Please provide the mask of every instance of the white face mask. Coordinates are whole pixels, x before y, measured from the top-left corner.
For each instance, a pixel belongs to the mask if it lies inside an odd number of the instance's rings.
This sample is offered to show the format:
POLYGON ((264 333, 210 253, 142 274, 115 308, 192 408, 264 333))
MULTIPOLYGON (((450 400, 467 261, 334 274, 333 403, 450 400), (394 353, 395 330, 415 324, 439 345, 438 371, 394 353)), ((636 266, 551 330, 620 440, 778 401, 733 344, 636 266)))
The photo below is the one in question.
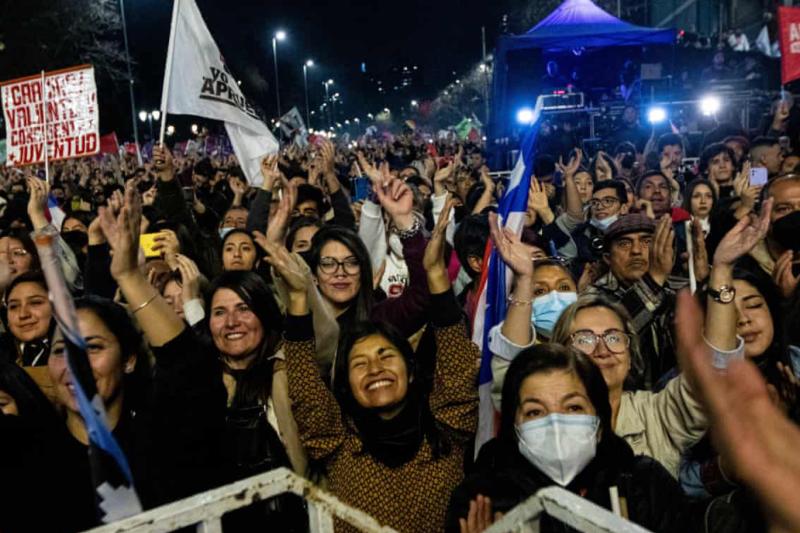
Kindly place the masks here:
POLYGON ((600 420, 596 415, 574 415, 552 414, 545 417, 523 423, 516 428, 519 450, 528 461, 559 485, 566 486, 589 464, 596 454, 597 437, 600 420))
POLYGON ((613 215, 600 220, 593 217, 590 220, 590 224, 605 233, 611 225, 618 220, 619 216, 617 215, 613 215))
POLYGON ((231 227, 227 227, 223 228, 219 228, 219 235, 221 239, 224 239, 227 234, 235 228, 231 227))

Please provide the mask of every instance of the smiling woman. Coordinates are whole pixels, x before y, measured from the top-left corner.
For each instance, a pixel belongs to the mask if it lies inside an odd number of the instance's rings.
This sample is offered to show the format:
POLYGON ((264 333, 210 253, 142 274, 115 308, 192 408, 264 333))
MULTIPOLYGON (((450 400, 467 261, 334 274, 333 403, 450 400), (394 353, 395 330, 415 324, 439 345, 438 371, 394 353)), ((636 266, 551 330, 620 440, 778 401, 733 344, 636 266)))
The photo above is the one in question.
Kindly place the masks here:
MULTIPOLYGON (((450 209, 445 209, 424 254, 422 265, 426 269, 429 291, 428 310, 436 341, 436 353, 423 353, 419 356, 436 362, 430 392, 420 382, 413 351, 404 336, 384 323, 356 322, 345 333, 339 345, 332 393, 321 377, 314 356, 314 331, 307 301, 307 279, 296 275, 298 259, 276 245, 266 257, 290 287, 284 338, 290 396, 301 439, 310 457, 325 465, 331 491, 340 499, 372 515, 381 523, 400 531, 411 532, 442 531, 448 496, 463 476, 464 457, 477 421, 476 361, 479 356, 477 347, 469 340, 460 310, 451 288, 444 261, 444 235, 450 209)), ((348 272, 347 257, 337 256, 332 270, 348 272)))

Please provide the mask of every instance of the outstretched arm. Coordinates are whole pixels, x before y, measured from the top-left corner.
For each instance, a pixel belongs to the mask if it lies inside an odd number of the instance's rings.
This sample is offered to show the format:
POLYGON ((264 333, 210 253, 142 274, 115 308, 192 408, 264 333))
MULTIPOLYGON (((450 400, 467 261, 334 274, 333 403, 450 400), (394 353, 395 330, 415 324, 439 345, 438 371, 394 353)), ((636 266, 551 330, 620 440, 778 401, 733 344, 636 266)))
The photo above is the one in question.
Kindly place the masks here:
POLYGON ((129 181, 126 187, 125 203, 116 218, 109 208, 100 208, 99 214, 102 230, 113 252, 111 264, 111 273, 125 297, 131 311, 151 345, 157 347, 162 346, 178 336, 184 329, 184 323, 174 312, 167 302, 147 280, 138 267, 139 237, 141 214, 141 200, 133 182, 129 181))

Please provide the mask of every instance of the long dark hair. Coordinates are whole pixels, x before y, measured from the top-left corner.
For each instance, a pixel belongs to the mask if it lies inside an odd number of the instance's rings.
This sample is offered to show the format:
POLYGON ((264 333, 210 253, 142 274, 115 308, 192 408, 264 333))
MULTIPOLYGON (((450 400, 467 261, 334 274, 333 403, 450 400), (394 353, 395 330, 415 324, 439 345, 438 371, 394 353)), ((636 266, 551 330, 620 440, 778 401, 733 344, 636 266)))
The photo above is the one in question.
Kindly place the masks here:
MULTIPOLYGON (((283 328, 283 319, 279 308, 266 282, 254 272, 246 271, 229 271, 223 273, 212 282, 206 303, 206 308, 211 310, 211 303, 216 292, 221 289, 228 289, 236 293, 253 312, 260 321, 264 336, 255 358, 244 371, 236 371, 226 368, 236 379, 237 385, 232 407, 240 407, 251 406, 263 401, 270 395, 274 360, 273 356, 276 351, 283 328)), ((206 330, 210 332, 208 323, 210 316, 207 316, 205 322, 206 330)))
POLYGON ((309 256, 311 272, 316 273, 322 249, 329 241, 336 241, 347 247, 360 264, 360 286, 359 291, 351 305, 355 305, 355 313, 354 317, 356 321, 364 321, 369 320, 370 313, 374 302, 372 289, 373 277, 369 253, 363 242, 355 231, 339 226, 327 226, 320 229, 313 237, 309 256))
POLYGON ((603 436, 613 435, 611 424, 611 412, 608 388, 600 370, 588 357, 572 349, 553 343, 543 343, 521 351, 508 368, 502 390, 501 419, 498 439, 501 443, 516 448, 517 437, 515 430, 516 413, 520 400, 520 390, 525 379, 532 375, 560 370, 573 372, 583 384, 600 421, 603 436))
POLYGON ((16 364, 0 359, 0 389, 12 397, 16 404, 19 416, 35 422, 51 422, 55 424, 59 423, 57 415, 53 406, 33 380, 23 369, 16 364))
POLYGON ((684 197, 684 203, 683 208, 688 212, 694 216, 694 215, 691 211, 691 198, 695 188, 696 188, 700 185, 705 185, 710 189, 712 196, 712 204, 711 213, 715 212, 718 202, 717 193, 709 180, 701 178, 696 178, 687 185, 684 197))
POLYGON ((126 309, 122 306, 109 299, 93 295, 86 295, 75 300, 75 310, 87 309, 99 318, 116 338, 119 343, 123 366, 128 357, 136 356, 136 362, 132 373, 124 374, 122 386, 124 387, 124 401, 126 406, 134 410, 146 400, 149 391, 151 371, 149 353, 143 341, 143 337, 134 324, 126 309))
POLYGON ((265 256, 263 249, 258 245, 250 232, 239 228, 234 228, 227 232, 222 240, 220 248, 220 261, 224 252, 225 244, 229 238, 230 238, 234 235, 243 234, 251 239, 256 255, 253 265, 252 270, 257 270, 261 262, 261 259, 265 256))
POLYGON ((27 229, 10 229, 2 235, 2 236, 15 239, 21 242, 22 246, 32 258, 30 267, 30 271, 37 271, 41 269, 40 261, 36 247, 32 239, 29 234, 27 229))
POLYGON ((733 279, 747 282, 757 290, 765 300, 773 325, 773 341, 763 354, 753 359, 767 380, 775 384, 780 382, 776 366, 777 362, 788 363, 788 357, 784 325, 782 318, 782 299, 772 281, 764 275, 755 274, 745 269, 734 268, 733 279))
MULTIPOLYGON (((450 443, 439 429, 431 412, 423 381, 419 376, 414 351, 407 339, 392 325, 381 322, 360 321, 356 323, 342 334, 338 347, 334 369, 333 388, 334 395, 342 409, 344 415, 351 418, 360 432, 364 429, 362 424, 369 416, 376 416, 360 405, 353 395, 349 379, 349 356, 355 344, 366 337, 373 335, 381 335, 399 350, 406 366, 409 381, 405 402, 411 406, 416 406, 419 411, 419 420, 421 432, 427 439, 432 448, 434 459, 450 452, 450 443)), ((433 354, 426 354, 422 357, 433 356, 433 354)))

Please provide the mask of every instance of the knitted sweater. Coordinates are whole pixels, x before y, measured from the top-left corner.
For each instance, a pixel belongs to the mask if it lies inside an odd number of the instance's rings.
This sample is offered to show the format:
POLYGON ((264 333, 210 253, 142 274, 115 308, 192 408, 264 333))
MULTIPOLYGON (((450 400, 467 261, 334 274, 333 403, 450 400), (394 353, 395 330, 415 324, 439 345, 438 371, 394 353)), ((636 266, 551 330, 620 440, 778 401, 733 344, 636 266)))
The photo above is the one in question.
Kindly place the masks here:
MULTIPOLYGON (((450 452, 434 460, 428 439, 424 439, 416 456, 400 467, 391 468, 379 462, 365 451, 361 440, 350 420, 346 420, 337 401, 320 377, 314 358, 315 349, 310 315, 300 317, 288 316, 284 349, 286 356, 290 396, 302 443, 311 457, 322 461, 326 466, 330 490, 341 500, 373 516, 381 523, 402 532, 442 531, 447 505, 452 491, 462 480, 465 449, 476 427, 478 403, 475 362, 479 355, 476 346, 469 340, 451 291, 431 298, 431 308, 437 310, 438 317, 434 321, 437 349, 434 382, 429 398, 430 409, 441 431, 448 437, 451 444, 450 452)), ((338 521, 336 531, 351 531, 346 525, 338 521)))

